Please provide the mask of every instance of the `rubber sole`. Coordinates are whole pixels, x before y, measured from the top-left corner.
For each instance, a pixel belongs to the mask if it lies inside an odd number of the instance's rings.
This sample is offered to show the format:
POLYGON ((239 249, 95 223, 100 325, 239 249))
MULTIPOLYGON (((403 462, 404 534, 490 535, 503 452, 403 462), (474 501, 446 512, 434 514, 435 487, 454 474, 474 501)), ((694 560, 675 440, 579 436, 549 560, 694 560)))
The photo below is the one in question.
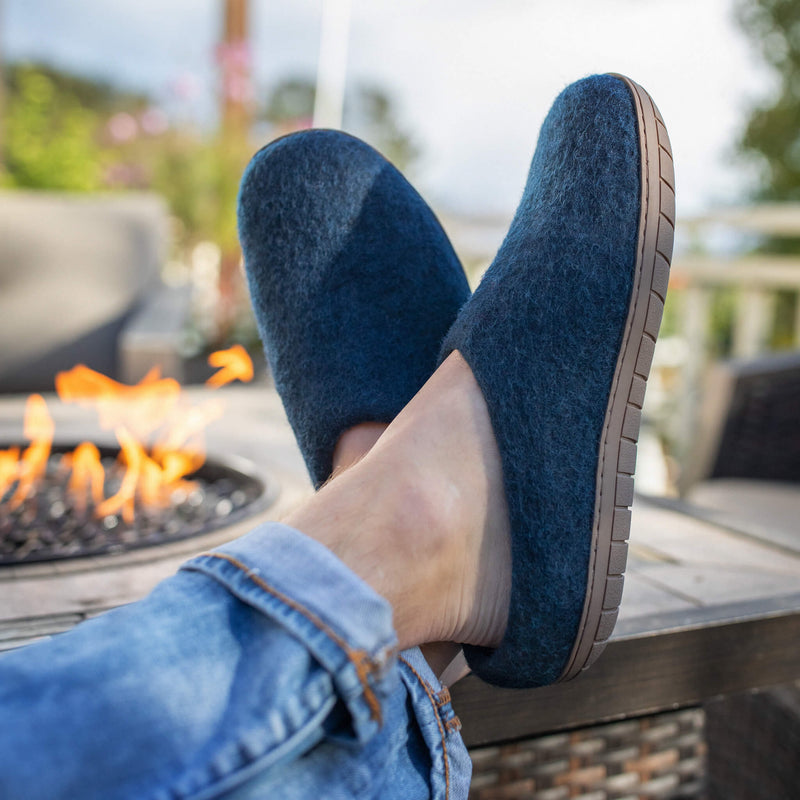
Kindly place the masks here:
POLYGON ((615 74, 632 92, 638 120, 641 163, 641 202, 636 270, 624 336, 617 362, 604 423, 598 460, 594 521, 586 597, 575 643, 559 681, 572 679, 593 664, 603 651, 616 623, 622 594, 630 528, 634 473, 643 399, 665 301, 674 236, 675 205, 673 164, 670 143, 661 115, 647 92, 625 76, 615 74))

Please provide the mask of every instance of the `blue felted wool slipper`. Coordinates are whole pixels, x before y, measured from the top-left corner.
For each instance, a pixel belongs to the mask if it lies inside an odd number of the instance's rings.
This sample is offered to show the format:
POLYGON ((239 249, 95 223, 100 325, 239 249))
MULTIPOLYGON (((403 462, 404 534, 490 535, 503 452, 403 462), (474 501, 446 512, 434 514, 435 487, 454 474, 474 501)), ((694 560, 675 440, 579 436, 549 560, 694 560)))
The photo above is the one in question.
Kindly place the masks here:
POLYGON ((673 240, 674 184, 669 139, 657 109, 642 88, 622 76, 600 75, 572 84, 558 97, 542 128, 523 197, 509 232, 494 261, 444 341, 441 359, 456 349, 465 357, 484 395, 501 456, 512 538, 512 587, 510 613, 505 637, 497 649, 465 647, 468 663, 479 676, 493 684, 511 687, 538 686, 573 677, 597 659, 615 624, 622 591, 641 406, 664 303, 673 240))
POLYGON ((331 475, 333 451, 342 432, 361 422, 391 422, 434 371, 440 344, 470 292, 466 278, 448 239, 432 211, 399 172, 375 150, 354 137, 332 130, 312 130, 291 135, 270 143, 253 157, 243 176, 239 194, 238 223, 250 293, 267 360, 313 481, 318 487, 331 475))

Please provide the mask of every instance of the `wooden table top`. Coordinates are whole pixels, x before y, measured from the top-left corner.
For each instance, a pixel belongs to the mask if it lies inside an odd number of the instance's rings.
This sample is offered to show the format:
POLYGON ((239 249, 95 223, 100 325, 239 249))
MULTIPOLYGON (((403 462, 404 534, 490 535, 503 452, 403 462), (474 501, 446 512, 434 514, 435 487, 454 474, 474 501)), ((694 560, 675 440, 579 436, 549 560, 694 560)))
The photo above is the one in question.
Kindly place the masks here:
MULTIPOLYGON (((675 501, 635 499, 626 582, 619 621, 606 651, 594 666, 572 682, 531 690, 503 690, 489 687, 471 675, 452 688, 453 704, 463 723, 463 733, 468 745, 481 745, 694 704, 711 697, 800 679, 800 524, 796 540, 766 541, 749 532, 697 517, 698 509, 675 501)), ((798 491, 796 519, 800 520, 800 495, 798 491)))

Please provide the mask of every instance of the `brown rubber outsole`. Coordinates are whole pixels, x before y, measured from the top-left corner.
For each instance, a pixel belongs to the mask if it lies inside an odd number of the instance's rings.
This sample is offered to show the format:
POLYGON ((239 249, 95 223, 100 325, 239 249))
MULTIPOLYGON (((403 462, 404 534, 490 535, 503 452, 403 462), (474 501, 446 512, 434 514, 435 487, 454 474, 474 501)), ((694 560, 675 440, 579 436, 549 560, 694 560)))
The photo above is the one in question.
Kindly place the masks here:
POLYGON ((637 262, 623 342, 618 358, 603 428, 598 459, 594 521, 586 597, 575 643, 559 681, 570 680, 593 664, 603 651, 615 625, 621 601, 630 530, 634 472, 643 401, 666 295, 673 244, 675 212, 674 175, 670 142, 661 115, 647 92, 627 77, 615 74, 631 91, 637 111, 641 160, 641 200, 637 262))

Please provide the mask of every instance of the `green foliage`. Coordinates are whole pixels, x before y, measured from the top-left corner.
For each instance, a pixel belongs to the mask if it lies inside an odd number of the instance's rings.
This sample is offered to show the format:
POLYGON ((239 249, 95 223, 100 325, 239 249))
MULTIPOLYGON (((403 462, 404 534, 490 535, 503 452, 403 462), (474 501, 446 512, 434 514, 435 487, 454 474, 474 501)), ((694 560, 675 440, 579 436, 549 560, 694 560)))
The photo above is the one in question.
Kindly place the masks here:
POLYGON ((754 108, 751 113, 740 141, 740 149, 746 156, 755 160, 761 168, 761 183, 758 194, 761 199, 784 201, 800 201, 800 0, 737 0, 736 15, 741 27, 752 39, 764 58, 774 69, 779 80, 777 94, 754 108))
POLYGON ((7 90, 12 95, 17 92, 21 78, 33 72, 45 78, 53 87, 57 95, 71 98, 84 108, 93 110, 102 114, 110 114, 121 110, 132 111, 145 108, 150 102, 144 93, 126 91, 100 79, 78 76, 42 63, 13 63, 4 67, 7 90))
POLYGON ((83 107, 74 95, 57 91, 56 83, 48 75, 32 67, 18 69, 14 72, 6 103, 2 183, 7 186, 25 188, 89 191, 101 187, 102 161, 95 139, 99 119, 97 113, 83 107))
MULTIPOLYGON (((235 208, 239 179, 251 152, 249 145, 236 135, 198 133, 187 128, 169 127, 157 134, 146 134, 139 127, 135 135, 121 142, 109 134, 108 122, 119 111, 138 119, 149 107, 146 95, 122 91, 107 83, 69 74, 44 65, 10 65, 5 72, 6 91, 0 184, 8 187, 70 191, 149 189, 163 195, 177 221, 177 247, 184 248, 206 238, 216 242, 227 253, 237 247, 235 208)), ((418 155, 412 140, 399 127, 390 98, 379 88, 360 88, 349 97, 346 110, 348 126, 376 146, 403 169, 418 155)), ((280 82, 270 95, 261 115, 279 130, 309 123, 313 112, 315 90, 313 82, 299 77, 280 82)))
POLYGON ((6 93, 0 185, 12 188, 70 191, 150 189, 163 195, 179 224, 177 246, 188 246, 202 239, 212 239, 225 250, 236 248, 235 205, 238 182, 248 155, 246 146, 219 136, 200 136, 186 130, 168 128, 156 135, 137 134, 128 141, 114 141, 106 127, 113 114, 122 111, 133 116, 147 110, 148 100, 144 95, 120 91, 109 85, 40 65, 11 65, 6 72, 6 93))
POLYGON ((778 291, 775 297, 775 321, 771 344, 773 348, 777 350, 794 348, 795 344, 795 321, 800 310, 798 306, 800 299, 797 292, 789 291, 778 291))
POLYGON ((184 131, 169 130, 155 140, 134 143, 123 152, 129 162, 143 171, 148 187, 165 198, 180 227, 176 232, 179 246, 189 246, 201 240, 213 240, 226 252, 236 248, 238 242, 235 211, 239 181, 250 151, 244 144, 223 136, 203 137, 184 131))
POLYGON ((303 78, 294 77, 282 81, 273 89, 268 98, 263 114, 263 118, 273 123, 283 123, 312 118, 315 99, 315 86, 313 82, 303 78))
POLYGON ((710 343, 710 354, 713 359, 717 359, 729 357, 732 351, 734 330, 734 322, 736 318, 738 297, 738 291, 734 288, 727 287, 718 289, 714 292, 711 303, 710 343))
MULTIPOLYGON (((736 15, 741 27, 750 37, 766 62, 772 67, 778 80, 776 94, 752 109, 739 143, 742 153, 757 163, 761 170, 761 179, 757 194, 758 199, 770 201, 800 201, 800 0, 736 0, 736 15)), ((795 337, 794 324, 799 300, 795 292, 777 292, 774 322, 770 344, 777 349, 792 347, 795 337)), ((796 254, 800 252, 800 240, 796 237, 765 237, 758 250, 777 254, 796 254)), ((720 312, 725 317, 726 303, 721 303, 720 312)))

